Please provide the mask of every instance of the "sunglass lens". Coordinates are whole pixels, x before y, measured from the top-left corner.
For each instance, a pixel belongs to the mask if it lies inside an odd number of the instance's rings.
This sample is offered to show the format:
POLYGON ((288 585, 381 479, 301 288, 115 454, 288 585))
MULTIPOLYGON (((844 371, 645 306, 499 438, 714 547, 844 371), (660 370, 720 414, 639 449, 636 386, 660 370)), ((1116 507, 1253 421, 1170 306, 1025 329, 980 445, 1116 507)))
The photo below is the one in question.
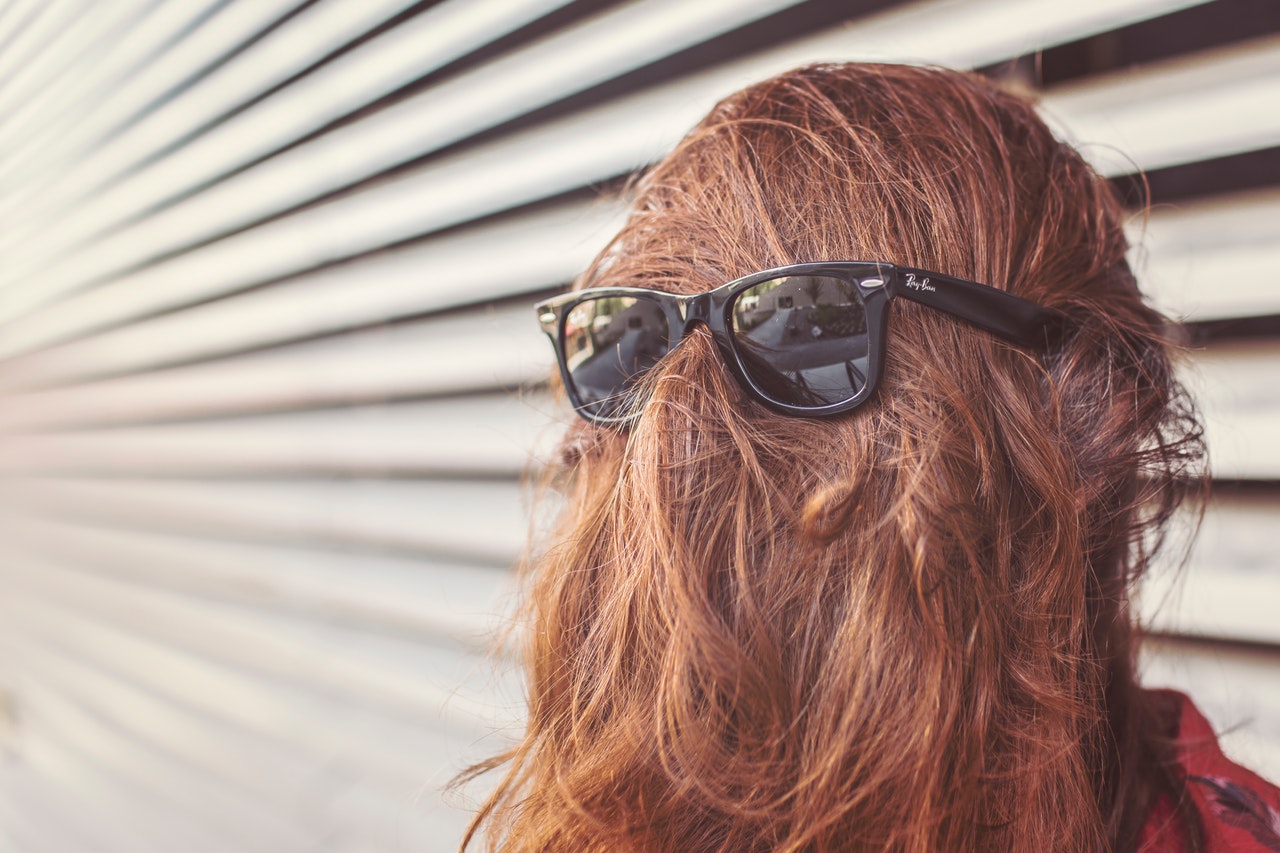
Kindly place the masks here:
POLYGON ((666 354, 669 348, 668 322, 662 308, 654 301, 631 297, 599 297, 579 303, 568 312, 561 338, 569 380, 582 409, 590 416, 607 420, 628 415, 635 407, 634 388, 644 373, 666 354))
POLYGON ((739 363, 757 389, 775 402, 798 407, 818 408, 850 400, 863 390, 867 382, 869 347, 864 303, 854 283, 827 276, 790 276, 762 282, 738 294, 732 308, 733 340, 739 363))

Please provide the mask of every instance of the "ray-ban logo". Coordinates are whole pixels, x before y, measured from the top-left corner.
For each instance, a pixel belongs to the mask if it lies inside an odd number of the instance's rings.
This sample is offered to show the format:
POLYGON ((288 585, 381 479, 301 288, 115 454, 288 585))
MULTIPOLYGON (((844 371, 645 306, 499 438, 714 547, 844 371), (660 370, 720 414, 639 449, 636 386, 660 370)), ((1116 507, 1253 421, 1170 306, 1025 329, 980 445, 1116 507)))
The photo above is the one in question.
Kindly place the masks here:
POLYGON ((906 285, 909 289, 936 292, 936 288, 932 286, 928 277, 918 281, 915 273, 908 273, 906 276, 906 285))

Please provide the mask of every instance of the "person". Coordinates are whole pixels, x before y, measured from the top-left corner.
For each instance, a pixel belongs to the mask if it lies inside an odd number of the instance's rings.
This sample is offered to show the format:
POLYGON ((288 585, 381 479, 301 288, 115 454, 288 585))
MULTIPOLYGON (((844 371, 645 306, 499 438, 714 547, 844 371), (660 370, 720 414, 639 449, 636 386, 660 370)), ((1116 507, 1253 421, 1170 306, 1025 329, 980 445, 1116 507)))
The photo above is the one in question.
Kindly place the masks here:
POLYGON ((728 96, 664 159, 636 180, 627 223, 569 293, 538 305, 538 319, 557 347, 561 386, 577 412, 553 475, 564 505, 555 534, 527 559, 527 729, 510 750, 473 770, 506 769, 463 840, 505 850, 655 851, 1280 850, 1278 791, 1222 756, 1205 721, 1184 695, 1140 688, 1134 668, 1139 636, 1129 597, 1178 505, 1203 491, 1201 427, 1173 372, 1174 330, 1142 297, 1126 259, 1125 214, 1111 186, 1047 129, 1030 102, 973 73, 883 64, 814 64, 728 96))

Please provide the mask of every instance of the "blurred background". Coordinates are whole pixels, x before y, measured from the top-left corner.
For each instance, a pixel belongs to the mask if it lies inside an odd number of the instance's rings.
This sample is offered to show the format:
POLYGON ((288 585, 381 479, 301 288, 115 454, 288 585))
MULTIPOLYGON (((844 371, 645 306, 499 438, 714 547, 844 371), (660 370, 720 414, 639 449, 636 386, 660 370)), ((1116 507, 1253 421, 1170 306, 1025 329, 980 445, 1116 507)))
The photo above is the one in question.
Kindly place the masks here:
POLYGON ((1143 666, 1148 683, 1187 688, 1221 730, 1229 753, 1279 779, 1280 772, 1280 346, 1280 5, 1272 0, 634 0, 0 0, 0 851, 430 851, 455 849, 471 803, 440 788, 463 765, 498 751, 521 723, 520 684, 487 647, 509 604, 510 568, 526 535, 528 506, 520 472, 549 448, 568 415, 540 390, 552 360, 530 304, 567 284, 621 221, 616 191, 629 173, 658 157, 723 94, 806 61, 882 59, 972 67, 1043 95, 1044 112, 1138 207, 1149 185, 1151 215, 1133 220, 1134 259, 1153 301, 1186 323, 1196 347, 1185 368, 1208 418, 1215 490, 1181 583, 1168 559, 1144 590, 1143 612, 1153 634, 1143 666))

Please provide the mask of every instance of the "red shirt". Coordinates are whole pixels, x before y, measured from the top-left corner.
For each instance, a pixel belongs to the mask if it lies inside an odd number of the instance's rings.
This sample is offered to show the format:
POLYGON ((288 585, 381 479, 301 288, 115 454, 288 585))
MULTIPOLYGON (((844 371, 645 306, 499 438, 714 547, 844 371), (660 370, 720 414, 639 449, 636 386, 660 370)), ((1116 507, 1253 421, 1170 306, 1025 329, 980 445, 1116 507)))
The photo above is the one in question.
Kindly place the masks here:
MULTIPOLYGON (((1185 695, 1165 691, 1178 700, 1181 707, 1179 727, 1174 744, 1176 757, 1186 781, 1187 791, 1204 825, 1206 840, 1205 853, 1227 853, 1232 850, 1250 853, 1280 853, 1280 789, 1248 770, 1234 763, 1222 753, 1211 725, 1185 695)), ((1158 802, 1144 828, 1139 847, 1143 853, 1185 853, 1181 830, 1169 802, 1158 802)))

